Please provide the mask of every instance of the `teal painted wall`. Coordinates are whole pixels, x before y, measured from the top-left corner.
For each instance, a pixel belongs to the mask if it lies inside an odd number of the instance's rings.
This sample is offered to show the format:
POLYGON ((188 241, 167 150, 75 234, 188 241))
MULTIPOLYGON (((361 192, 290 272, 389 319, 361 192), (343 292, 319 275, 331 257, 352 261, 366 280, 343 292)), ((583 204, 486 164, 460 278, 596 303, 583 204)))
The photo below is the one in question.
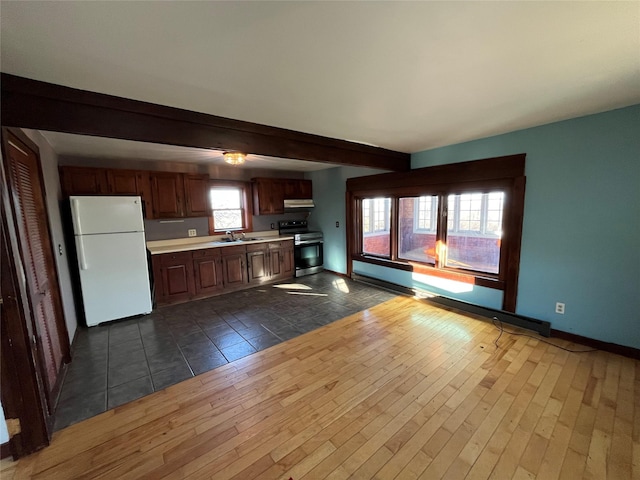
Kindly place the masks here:
MULTIPOLYGON (((412 168, 459 162, 526 152, 526 173, 527 179, 517 313, 552 322, 552 328, 640 349, 640 104, 630 107, 412 154, 412 168), (565 315, 554 314, 555 304, 558 300, 566 304, 565 315)), ((344 215, 344 182, 340 183, 342 175, 332 170, 331 179, 313 178, 318 213, 327 205, 344 215)), ((410 286, 434 289, 413 278, 399 278, 395 270, 380 268, 373 270, 360 263, 354 271, 410 286)), ((455 292, 453 288, 440 293, 484 306, 495 306, 496 297, 480 289, 469 292, 455 292)), ((335 271, 346 272, 344 234, 341 243, 331 247, 331 257, 343 259, 335 271)), ((317 225, 325 231, 329 226, 324 220, 317 225)))
POLYGON ((386 171, 376 169, 353 167, 337 167, 329 169, 306 173, 305 178, 311 179, 313 184, 313 196, 316 207, 310 215, 308 221, 311 229, 320 230, 324 233, 324 267, 329 270, 341 273, 346 273, 346 238, 345 223, 346 207, 345 203, 346 185, 346 180, 353 177, 378 174, 386 171), (337 221, 340 227, 335 227, 337 221))

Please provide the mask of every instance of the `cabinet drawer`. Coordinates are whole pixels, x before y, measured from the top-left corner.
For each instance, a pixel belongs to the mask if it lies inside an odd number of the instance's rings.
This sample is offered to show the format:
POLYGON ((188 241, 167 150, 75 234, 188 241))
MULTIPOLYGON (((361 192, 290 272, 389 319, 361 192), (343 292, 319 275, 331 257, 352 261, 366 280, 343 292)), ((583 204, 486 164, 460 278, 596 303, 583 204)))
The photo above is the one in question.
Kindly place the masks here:
POLYGON ((246 246, 242 245, 243 246, 222 247, 221 248, 222 252, 222 256, 233 255, 242 254, 246 253, 246 246))
POLYGON ((286 241, 269 242, 268 244, 270 249, 275 249, 293 247, 293 241, 291 240, 284 240, 286 241))
POLYGON ((221 253, 221 248, 209 248, 211 249, 206 249, 196 250, 192 252, 193 259, 208 257, 220 257, 221 253))
POLYGON ((191 262, 192 258, 192 252, 182 252, 163 254, 160 257, 160 264, 163 266, 170 266, 175 265, 180 263, 184 263, 191 262))
POLYGON ((259 244, 250 244, 246 246, 247 250, 247 252, 253 252, 265 250, 267 248, 266 244, 262 243, 257 243, 259 244))

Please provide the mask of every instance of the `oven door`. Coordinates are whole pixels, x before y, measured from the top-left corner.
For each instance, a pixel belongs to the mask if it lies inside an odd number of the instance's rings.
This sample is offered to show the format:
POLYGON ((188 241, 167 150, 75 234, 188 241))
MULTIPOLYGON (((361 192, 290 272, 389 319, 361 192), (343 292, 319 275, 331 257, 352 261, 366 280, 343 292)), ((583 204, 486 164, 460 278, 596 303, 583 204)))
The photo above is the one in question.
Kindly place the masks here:
POLYGON ((296 277, 316 273, 323 270, 323 240, 311 240, 309 241, 303 241, 294 246, 294 260, 296 273, 296 277))

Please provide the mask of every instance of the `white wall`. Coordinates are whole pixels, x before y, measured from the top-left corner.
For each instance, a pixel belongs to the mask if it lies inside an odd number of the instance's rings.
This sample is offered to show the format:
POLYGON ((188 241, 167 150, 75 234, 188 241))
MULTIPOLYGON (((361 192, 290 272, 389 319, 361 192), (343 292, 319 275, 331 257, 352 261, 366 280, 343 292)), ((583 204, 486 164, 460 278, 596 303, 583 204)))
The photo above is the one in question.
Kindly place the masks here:
POLYGON ((56 263, 64 316, 69 336, 69 342, 73 340, 78 323, 73 294, 68 256, 69 250, 66 244, 63 229, 61 214, 63 206, 61 189, 58 171, 58 157, 46 140, 39 132, 25 129, 25 134, 38 145, 40 156, 45 190, 49 224, 54 250, 54 258, 56 263))

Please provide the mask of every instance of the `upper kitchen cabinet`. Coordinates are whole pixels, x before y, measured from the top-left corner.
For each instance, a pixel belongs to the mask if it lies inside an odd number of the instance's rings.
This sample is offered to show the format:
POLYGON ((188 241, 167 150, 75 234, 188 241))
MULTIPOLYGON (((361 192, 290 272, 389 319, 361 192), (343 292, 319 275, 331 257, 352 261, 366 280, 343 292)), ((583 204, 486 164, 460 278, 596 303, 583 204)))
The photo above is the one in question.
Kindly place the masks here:
POLYGON ((254 214, 261 215, 284 214, 284 199, 312 199, 312 184, 311 180, 295 179, 259 178, 252 179, 254 206, 254 214))
POLYGON ((138 195, 142 198, 144 216, 148 219, 153 218, 152 199, 149 173, 141 171, 111 169, 106 171, 107 175, 109 193, 113 195, 138 195))
POLYGON ((210 215, 211 209, 209 202, 209 179, 208 175, 200 175, 184 174, 184 186, 186 201, 186 216, 191 217, 201 217, 210 215))
POLYGON ((281 214, 284 213, 284 185, 282 181, 276 179, 264 178, 256 178, 252 180, 254 208, 254 214, 261 215, 281 214))
POLYGON ((297 179, 283 179, 284 190, 283 194, 285 199, 312 199, 312 184, 311 180, 297 179))
POLYGON ((207 175, 197 175, 162 172, 152 172, 150 176, 153 202, 153 214, 155 218, 203 217, 209 215, 210 211, 208 197, 209 179, 207 175))
POLYGON ((59 168, 61 183, 63 194, 67 196, 76 195, 100 195, 108 193, 108 184, 107 173, 105 169, 95 168, 77 167, 63 166, 59 168))
POLYGON ((152 192, 153 214, 154 218, 177 218, 184 217, 185 208, 184 207, 184 186, 182 174, 177 173, 159 172, 152 172, 150 175, 152 192))

